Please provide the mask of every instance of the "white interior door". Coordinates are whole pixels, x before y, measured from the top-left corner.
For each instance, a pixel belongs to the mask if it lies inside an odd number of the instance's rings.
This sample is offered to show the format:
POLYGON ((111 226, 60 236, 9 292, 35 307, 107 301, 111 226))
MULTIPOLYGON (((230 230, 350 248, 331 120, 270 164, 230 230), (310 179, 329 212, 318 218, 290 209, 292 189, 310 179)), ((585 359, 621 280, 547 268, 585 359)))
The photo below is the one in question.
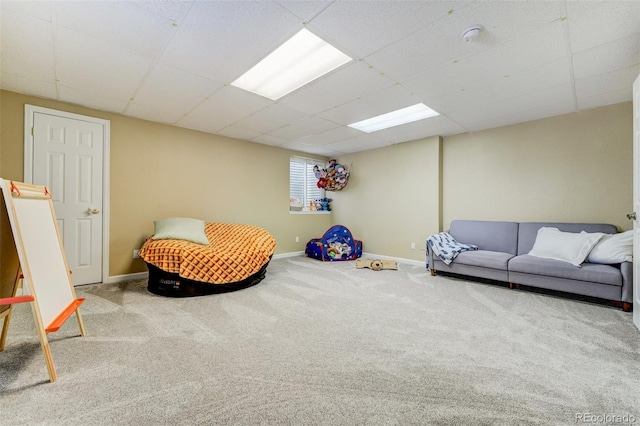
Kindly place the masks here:
MULTIPOLYGON (((103 282, 104 213, 103 175, 104 163, 105 125, 104 120, 70 114, 57 111, 40 109, 32 111, 30 118, 32 124, 31 169, 29 182, 47 186, 51 194, 67 260, 72 273, 72 278, 75 285, 103 282)), ((25 177, 27 177, 27 161, 25 152, 25 177)))
MULTIPOLYGON (((633 85, 633 160, 634 164, 633 168, 634 174, 633 195, 634 197, 633 206, 635 214, 640 216, 640 75, 635 81, 633 85)), ((633 273, 633 320, 636 326, 640 329, 640 227, 638 223, 639 217, 637 216, 634 222, 634 250, 633 273)))

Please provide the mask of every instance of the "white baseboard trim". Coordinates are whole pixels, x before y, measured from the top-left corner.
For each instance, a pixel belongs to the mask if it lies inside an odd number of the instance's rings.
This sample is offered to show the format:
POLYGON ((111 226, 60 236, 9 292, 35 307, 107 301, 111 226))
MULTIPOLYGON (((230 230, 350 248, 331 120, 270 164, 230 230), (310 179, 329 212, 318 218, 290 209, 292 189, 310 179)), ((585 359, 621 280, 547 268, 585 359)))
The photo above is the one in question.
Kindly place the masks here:
MULTIPOLYGON (((363 257, 385 260, 393 260, 399 263, 407 264, 417 266, 426 266, 426 261, 420 261, 412 259, 401 258, 388 256, 384 255, 363 252, 363 257)), ((304 256, 303 250, 298 252, 294 252, 284 253, 278 254, 273 256, 273 259, 277 259, 304 256)))
MULTIPOLYGON (((362 257, 385 260, 393 260, 402 263, 417 266, 426 266, 426 261, 421 261, 410 259, 400 258, 376 254, 364 252, 362 257)), ((116 283, 134 280, 144 279, 148 279, 148 272, 138 272, 140 273, 135 273, 113 276, 109 277, 108 283, 116 283)), ((273 255, 273 259, 279 259, 304 256, 304 251, 282 253, 273 255)))
POLYGON ((277 259, 295 257, 302 256, 304 255, 304 251, 300 251, 296 252, 282 253, 273 255, 273 259, 277 259))
POLYGON ((108 282, 109 283, 116 283, 134 280, 143 279, 147 279, 149 274, 147 273, 149 272, 140 272, 138 273, 134 273, 114 276, 110 276, 108 282))

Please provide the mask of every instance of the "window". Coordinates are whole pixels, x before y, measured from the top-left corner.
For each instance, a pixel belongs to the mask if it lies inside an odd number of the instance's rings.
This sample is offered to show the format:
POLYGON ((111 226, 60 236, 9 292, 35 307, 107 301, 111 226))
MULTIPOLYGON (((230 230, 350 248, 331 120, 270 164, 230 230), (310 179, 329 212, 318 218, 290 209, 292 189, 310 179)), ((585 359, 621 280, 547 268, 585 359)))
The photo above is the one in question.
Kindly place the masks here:
POLYGON ((316 165, 321 169, 325 168, 325 161, 300 157, 290 157, 290 211, 309 211, 309 202, 325 196, 325 190, 317 187, 317 183, 318 179, 315 177, 314 168, 316 165))

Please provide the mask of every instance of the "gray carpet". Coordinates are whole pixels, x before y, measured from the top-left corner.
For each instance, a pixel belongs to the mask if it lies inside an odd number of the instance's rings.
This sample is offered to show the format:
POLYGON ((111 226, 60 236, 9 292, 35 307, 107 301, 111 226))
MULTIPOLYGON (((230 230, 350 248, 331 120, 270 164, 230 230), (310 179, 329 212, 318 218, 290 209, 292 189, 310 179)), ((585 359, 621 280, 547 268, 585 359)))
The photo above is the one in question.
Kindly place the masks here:
POLYGON ((72 317, 50 340, 59 381, 50 384, 28 305, 16 307, 5 351, 0 354, 0 425, 207 425, 211 424, 340 425, 521 425, 576 424, 576 415, 626 416, 640 425, 640 332, 632 325, 632 316, 616 308, 445 277, 431 277, 424 267, 401 264, 399 271, 356 269, 354 262, 326 263, 301 257, 271 261, 265 280, 256 286, 232 293, 184 299, 165 298, 147 293, 145 281, 80 287, 77 295, 88 298, 81 308, 88 336, 79 338, 77 323, 72 317))

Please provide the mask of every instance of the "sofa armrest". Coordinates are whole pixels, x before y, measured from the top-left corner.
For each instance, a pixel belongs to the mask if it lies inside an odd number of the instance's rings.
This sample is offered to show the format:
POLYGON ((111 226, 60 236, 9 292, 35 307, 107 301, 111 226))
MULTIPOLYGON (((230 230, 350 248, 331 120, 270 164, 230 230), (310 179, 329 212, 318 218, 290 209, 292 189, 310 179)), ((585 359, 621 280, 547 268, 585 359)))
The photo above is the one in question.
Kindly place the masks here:
POLYGON ((622 276, 621 301, 631 303, 633 302, 633 262, 622 262, 620 265, 622 276))

